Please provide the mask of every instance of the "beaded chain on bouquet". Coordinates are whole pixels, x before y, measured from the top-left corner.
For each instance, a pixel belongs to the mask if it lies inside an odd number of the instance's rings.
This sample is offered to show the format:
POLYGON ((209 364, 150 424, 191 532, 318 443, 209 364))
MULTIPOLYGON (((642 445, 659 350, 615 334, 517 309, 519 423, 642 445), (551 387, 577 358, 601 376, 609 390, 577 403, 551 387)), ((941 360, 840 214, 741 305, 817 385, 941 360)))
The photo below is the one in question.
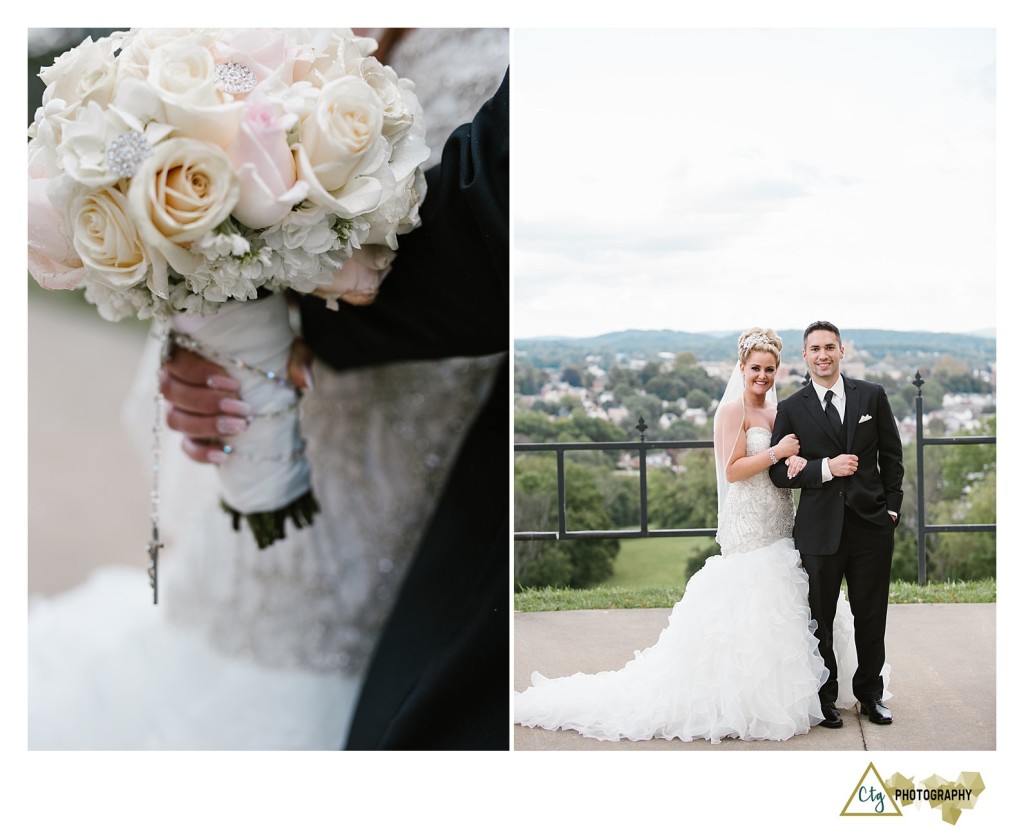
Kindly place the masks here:
MULTIPOLYGON (((426 184, 420 167, 429 156, 414 86, 372 56, 377 43, 345 29, 134 29, 78 45, 39 73, 47 88, 28 135, 28 241, 30 274, 46 289, 81 290, 105 319, 152 318, 162 325, 167 341, 221 363, 240 383, 243 400, 254 410, 246 433, 223 447, 228 460, 218 466, 223 499, 237 530, 244 519, 262 548, 284 537, 287 519, 300 528, 312 522, 317 508, 298 424, 298 392, 285 378, 292 335, 284 291, 321 295, 330 307, 372 302, 398 248, 398 236, 416 227, 426 184)), ((159 440, 155 433, 150 574, 156 602, 159 440)))

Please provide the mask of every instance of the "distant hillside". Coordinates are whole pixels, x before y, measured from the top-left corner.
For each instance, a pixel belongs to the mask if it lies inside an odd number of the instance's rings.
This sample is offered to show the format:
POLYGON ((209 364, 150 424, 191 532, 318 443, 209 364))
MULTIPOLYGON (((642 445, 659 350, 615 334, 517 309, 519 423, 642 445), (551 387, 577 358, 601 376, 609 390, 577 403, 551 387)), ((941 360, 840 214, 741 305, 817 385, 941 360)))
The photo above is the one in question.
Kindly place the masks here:
MULTIPOLYGON (((517 359, 538 366, 559 366, 583 360, 587 355, 599 355, 609 364, 618 354, 630 359, 653 360, 659 352, 692 352, 702 361, 729 360, 735 355, 736 343, 740 331, 728 334, 691 333, 665 330, 655 331, 628 330, 585 338, 529 338, 514 340, 517 359)), ((874 360, 888 360, 899 364, 916 363, 926 366, 940 356, 957 357, 975 366, 993 363, 996 357, 996 340, 990 337, 977 335, 880 330, 876 329, 850 329, 843 332, 844 342, 852 342, 858 354, 869 353, 874 360)), ((785 356, 791 359, 799 351, 803 330, 780 330, 779 334, 783 341, 785 356)))

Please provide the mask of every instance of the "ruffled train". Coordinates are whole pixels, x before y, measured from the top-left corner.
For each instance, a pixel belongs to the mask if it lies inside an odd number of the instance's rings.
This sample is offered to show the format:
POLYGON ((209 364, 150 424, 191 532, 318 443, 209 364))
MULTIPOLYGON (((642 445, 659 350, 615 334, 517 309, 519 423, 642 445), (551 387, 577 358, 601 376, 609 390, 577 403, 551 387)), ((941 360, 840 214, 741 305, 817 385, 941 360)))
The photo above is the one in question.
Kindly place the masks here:
MULTIPOLYGON (((786 538, 752 552, 710 557, 700 572, 691 578, 656 645, 635 653, 635 658, 620 670, 550 679, 534 672, 529 690, 515 695, 515 721, 526 726, 572 730, 600 740, 703 739, 716 743, 728 737, 750 740, 784 740, 807 731, 823 719, 817 692, 827 674, 814 634, 807 602, 808 581, 792 539, 786 538)), ((851 678, 856 665, 852 618, 847 600, 841 599, 834 628, 840 675, 839 707, 853 705, 851 678)))

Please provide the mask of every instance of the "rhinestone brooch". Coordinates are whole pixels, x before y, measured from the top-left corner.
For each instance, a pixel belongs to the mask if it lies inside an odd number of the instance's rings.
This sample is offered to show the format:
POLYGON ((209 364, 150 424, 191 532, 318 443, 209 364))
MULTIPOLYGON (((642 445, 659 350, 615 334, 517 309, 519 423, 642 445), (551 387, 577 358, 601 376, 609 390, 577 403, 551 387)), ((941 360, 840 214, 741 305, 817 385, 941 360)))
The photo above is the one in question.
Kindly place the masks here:
POLYGON ((251 68, 243 64, 235 62, 216 64, 215 73, 219 85, 225 92, 234 95, 249 93, 257 84, 257 77, 251 68))
POLYGON ((141 162, 149 155, 151 148, 145 136, 140 131, 132 131, 125 134, 118 135, 109 142, 107 150, 107 162, 109 169, 120 178, 129 178, 133 176, 141 162))

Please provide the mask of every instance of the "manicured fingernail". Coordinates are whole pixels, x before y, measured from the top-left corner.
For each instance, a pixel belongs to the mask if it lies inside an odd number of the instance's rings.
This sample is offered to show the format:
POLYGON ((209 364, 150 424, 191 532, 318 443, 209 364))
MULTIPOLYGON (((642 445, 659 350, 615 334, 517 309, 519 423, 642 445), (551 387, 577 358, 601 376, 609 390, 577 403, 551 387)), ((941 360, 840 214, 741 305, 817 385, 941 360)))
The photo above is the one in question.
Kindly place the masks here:
POLYGON ((221 411, 231 415, 246 417, 252 414, 252 407, 248 404, 241 400, 232 398, 222 398, 219 405, 221 411))
POLYGON ((208 453, 207 457, 209 461, 216 464, 220 464, 226 462, 229 456, 222 451, 214 450, 208 453))
POLYGON ((213 375, 207 378, 207 385, 212 388, 230 391, 237 391, 241 388, 239 382, 230 376, 222 375, 213 375))
POLYGON ((248 424, 246 420, 242 418, 230 417, 221 417, 216 420, 216 427, 219 434, 228 435, 233 435, 241 433, 247 428, 248 424))

